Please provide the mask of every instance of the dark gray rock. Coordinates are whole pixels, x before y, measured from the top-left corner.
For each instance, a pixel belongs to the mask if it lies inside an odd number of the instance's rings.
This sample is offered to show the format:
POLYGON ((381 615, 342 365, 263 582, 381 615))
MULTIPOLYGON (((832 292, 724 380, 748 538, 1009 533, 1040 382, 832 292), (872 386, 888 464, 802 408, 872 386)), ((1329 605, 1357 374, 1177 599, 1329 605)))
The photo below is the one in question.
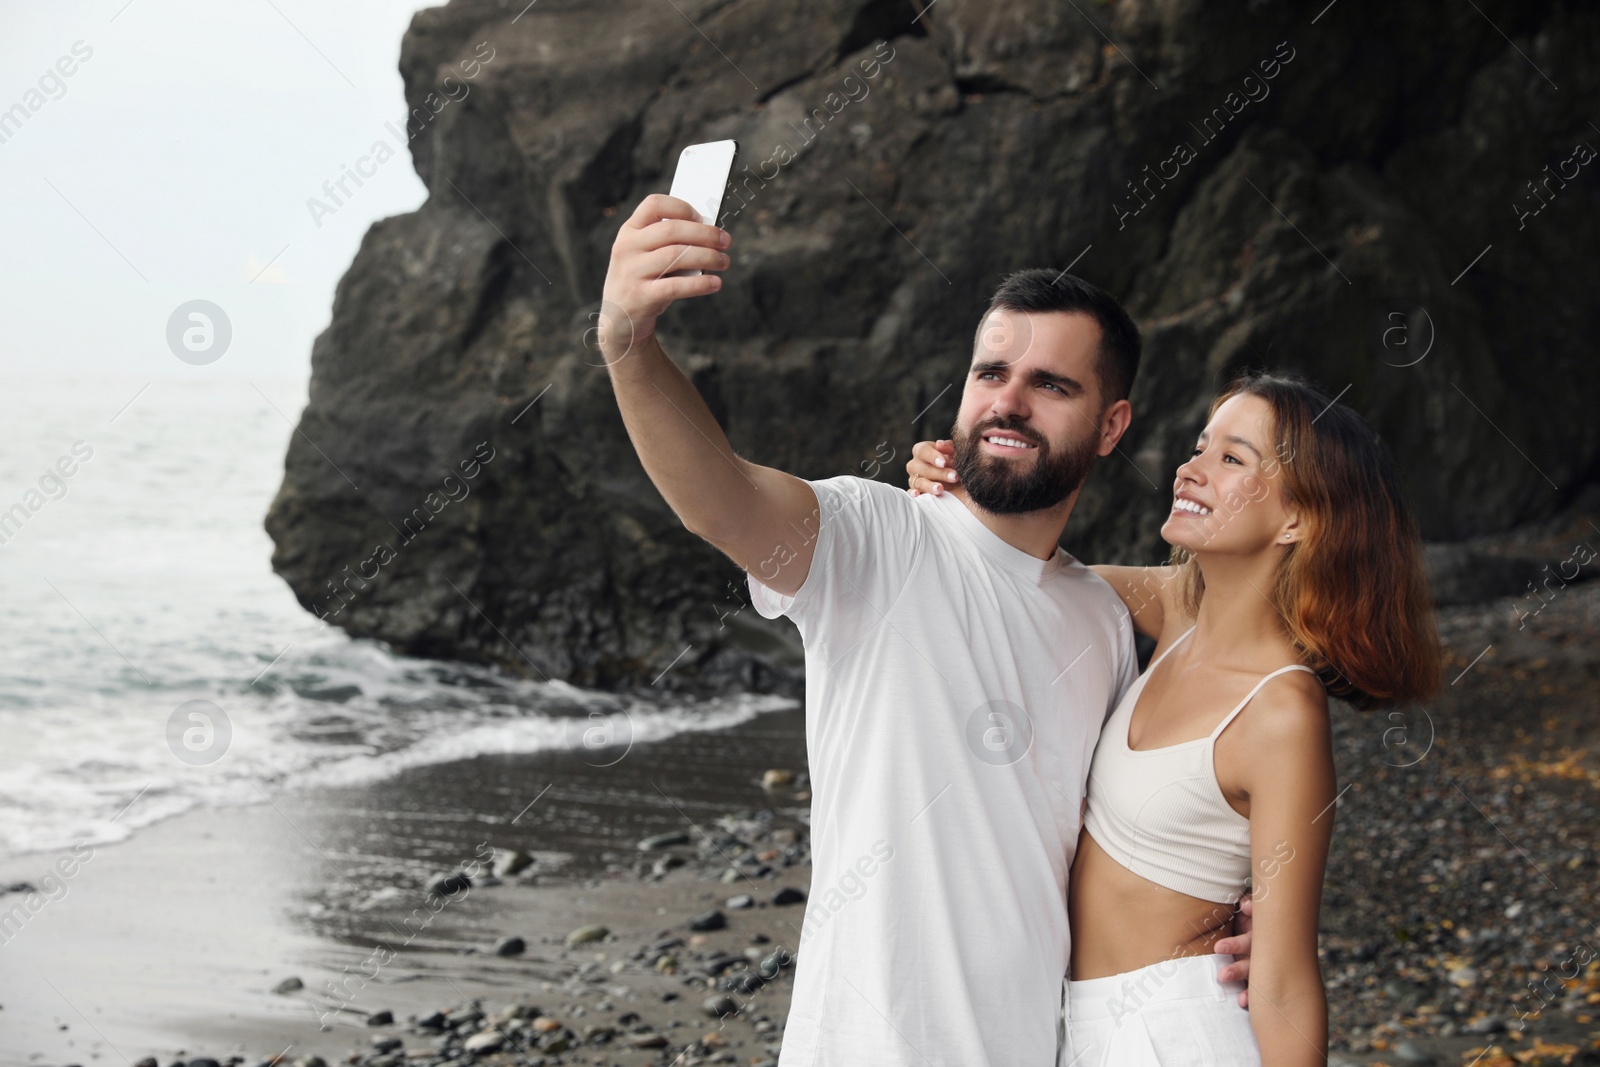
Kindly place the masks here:
POLYGON ((783 906, 802 903, 807 899, 804 891, 793 887, 783 887, 773 894, 772 903, 777 906, 783 906))
POLYGON ((715 909, 692 917, 689 921, 689 929, 702 932, 720 930, 726 928, 727 922, 725 914, 719 910, 715 909))
POLYGON ((736 966, 743 967, 747 965, 747 961, 743 956, 724 953, 719 953, 711 956, 702 963, 701 968, 705 974, 715 977, 720 975, 729 968, 736 966))
POLYGON ((506 957, 521 955, 526 950, 526 943, 524 939, 518 936, 509 936, 499 940, 493 947, 493 954, 497 956, 506 957))
POLYGON ((473 883, 470 877, 463 872, 456 871, 436 877, 427 884, 427 893, 436 896, 445 897, 463 893, 470 889, 473 883))
POLYGON ((1381 4, 1310 26, 1297 7, 1135 2, 1075 11, 1049 0, 944 0, 921 17, 910 0, 835 0, 777 7, 752 0, 612 1, 546 0, 511 24, 497 5, 457 4, 419 11, 405 36, 399 64, 415 114, 464 59, 481 62, 468 96, 415 125, 408 149, 429 194, 421 209, 374 224, 335 293, 331 323, 312 348, 312 384, 267 521, 275 567, 309 611, 408 653, 467 659, 592 686, 646 685, 691 644, 658 686, 796 691, 802 667, 792 630, 746 611, 741 572, 682 526, 650 485, 622 428, 606 372, 585 348, 615 232, 645 193, 667 189, 677 151, 691 141, 734 136, 744 148, 731 268, 718 295, 671 308, 659 329, 741 454, 809 478, 854 472, 898 483, 910 444, 949 431, 980 310, 1002 273, 1025 266, 1067 267, 1120 296, 1142 326, 1146 343, 1133 428, 1090 480, 1073 515, 1072 549, 1091 561, 1158 562, 1171 473, 1192 443, 1218 381, 1249 364, 1304 371, 1374 422, 1400 458, 1429 540, 1454 541, 1551 515, 1600 473, 1600 376, 1589 373, 1600 317, 1589 268, 1600 237, 1592 180, 1561 187, 1537 217, 1519 219, 1515 205, 1544 166, 1568 158, 1600 107, 1591 64, 1600 28, 1590 13, 1552 0, 1474 8, 1381 4), (1557 93, 1538 71, 1572 72, 1557 93))
POLYGON ((708 997, 703 1003, 703 1008, 706 1013, 716 1017, 720 1017, 737 1013, 740 1009, 740 1004, 734 997, 724 994, 708 997))

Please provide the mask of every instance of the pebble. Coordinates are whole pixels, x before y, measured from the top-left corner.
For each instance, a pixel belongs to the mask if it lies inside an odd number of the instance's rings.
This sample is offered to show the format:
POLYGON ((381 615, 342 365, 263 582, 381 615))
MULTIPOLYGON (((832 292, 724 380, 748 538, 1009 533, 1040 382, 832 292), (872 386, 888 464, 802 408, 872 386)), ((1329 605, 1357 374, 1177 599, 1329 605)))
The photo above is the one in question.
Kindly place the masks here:
POLYGON ((440 875, 431 880, 427 886, 427 891, 430 895, 444 897, 464 892, 470 888, 472 884, 470 877, 463 872, 457 871, 440 875))
POLYGON ((640 851, 652 851, 679 845, 686 845, 690 843, 690 837, 686 832, 678 831, 672 831, 649 836, 639 841, 637 846, 640 851))
POLYGON ((758 974, 748 971, 744 971, 724 978, 724 986, 731 991, 747 995, 751 995, 758 991, 766 984, 766 980, 758 974))
POLYGON ((680 855, 670 853, 655 860, 651 868, 652 874, 658 877, 664 876, 667 872, 686 865, 687 861, 680 855))
POLYGON ((694 931, 702 932, 720 930, 727 927, 727 919, 723 912, 715 909, 693 917, 689 921, 689 928, 694 931))
POLYGON ((534 857, 528 853, 517 849, 495 849, 492 869, 494 874, 502 878, 514 876, 534 865, 535 861, 534 857))
POLYGON ((793 887, 783 887, 772 896, 772 904, 776 906, 784 906, 793 904, 802 903, 806 900, 806 895, 803 891, 793 887))
POLYGON ((719 953, 706 960, 702 966, 704 973, 713 976, 718 976, 731 967, 737 965, 742 966, 747 962, 743 956, 719 953))
POLYGON ((761 781, 762 788, 768 790, 775 790, 792 786, 796 777, 795 772, 788 769, 768 769, 763 773, 761 781))
POLYGON ((753 907, 755 902, 753 897, 747 894, 741 894, 730 898, 726 902, 726 906, 731 910, 741 910, 753 907))
POLYGON ((581 927, 569 933, 566 938, 566 944, 570 946, 604 940, 610 933, 608 927, 600 924, 594 924, 581 927))
POLYGON ((500 939, 493 948, 493 954, 500 957, 507 957, 520 955, 526 950, 526 943, 524 939, 518 936, 509 936, 500 939))
POLYGON ((284 995, 304 989, 304 985, 301 979, 295 976, 291 976, 285 978, 274 986, 273 991, 276 994, 284 995))
POLYGON ((374 1012, 367 1016, 366 1021, 366 1025, 371 1026, 380 1026, 393 1024, 394 1018, 391 1011, 385 1009, 374 1012))
POLYGON ((505 1039, 498 1031, 490 1029, 476 1034, 464 1041, 463 1048, 472 1053, 485 1053, 497 1051, 503 1047, 505 1039))
POLYGON ((1401 1063, 1420 1066, 1438 1063, 1436 1059, 1431 1053, 1410 1041, 1402 1041, 1393 1048, 1394 1057, 1401 1063))
POLYGON ((740 1004, 734 997, 723 994, 710 997, 704 1001, 702 1007, 707 1014, 719 1018, 728 1015, 736 1014, 740 1009, 740 1004))

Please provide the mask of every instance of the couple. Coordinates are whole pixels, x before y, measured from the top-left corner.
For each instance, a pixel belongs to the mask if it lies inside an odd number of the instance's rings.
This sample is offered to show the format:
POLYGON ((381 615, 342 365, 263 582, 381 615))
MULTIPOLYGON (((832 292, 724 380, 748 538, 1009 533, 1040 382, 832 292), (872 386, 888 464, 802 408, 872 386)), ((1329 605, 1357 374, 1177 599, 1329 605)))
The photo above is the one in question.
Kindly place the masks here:
POLYGON ((1164 536, 1173 546, 1172 567, 1086 567, 1057 546, 1089 468, 1126 432, 1141 340, 1115 300, 1075 277, 1027 270, 1005 280, 981 320, 950 446, 922 442, 909 466, 913 493, 849 475, 806 481, 737 457, 700 395, 662 350, 653 327, 673 300, 716 293, 732 239, 676 197, 648 196, 623 225, 612 248, 598 335, 624 421, 647 473, 683 523, 746 569, 756 609, 795 621, 806 645, 806 737, 812 780, 812 882, 780 1064, 988 1067, 1325 1063, 1326 1009, 1316 952, 1318 908, 1335 795, 1326 693, 1365 704, 1416 699, 1437 684, 1439 661, 1416 533, 1385 448, 1359 417, 1299 381, 1248 378, 1219 397, 1191 458, 1178 469, 1164 536), (1158 641, 1149 669, 1137 679, 1134 629, 1158 641), (1249 884, 1254 929, 1234 935, 1234 906, 1249 884))

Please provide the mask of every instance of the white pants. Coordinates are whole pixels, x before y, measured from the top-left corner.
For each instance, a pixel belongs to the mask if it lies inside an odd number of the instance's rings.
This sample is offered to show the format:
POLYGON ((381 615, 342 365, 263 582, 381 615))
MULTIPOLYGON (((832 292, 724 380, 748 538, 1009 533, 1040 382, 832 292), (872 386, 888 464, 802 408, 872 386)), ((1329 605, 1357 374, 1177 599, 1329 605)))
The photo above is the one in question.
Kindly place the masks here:
POLYGON ((1233 961, 1230 955, 1214 954, 1164 961, 1131 972, 1094 979, 1067 982, 1064 1015, 1064 1041, 1057 1067, 1260 1067, 1260 1057, 1247 1010, 1239 1006, 1237 996, 1244 984, 1218 980, 1217 969, 1233 961))

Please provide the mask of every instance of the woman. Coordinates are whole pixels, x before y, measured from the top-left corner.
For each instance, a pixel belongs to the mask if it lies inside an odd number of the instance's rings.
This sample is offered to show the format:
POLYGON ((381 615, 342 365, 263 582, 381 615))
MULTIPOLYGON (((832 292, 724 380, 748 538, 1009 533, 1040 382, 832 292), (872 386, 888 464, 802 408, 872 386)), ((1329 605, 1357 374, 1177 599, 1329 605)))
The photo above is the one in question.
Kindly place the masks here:
MULTIPOLYGON (((1416 529, 1386 447, 1358 415, 1297 378, 1254 374, 1236 381, 1217 398, 1193 455, 1176 470, 1172 508, 1160 532, 1173 549, 1168 567, 1094 567, 1122 596, 1138 631, 1158 641, 1150 664, 1106 722, 1091 767, 1083 828, 1070 876, 1071 970, 1063 1067, 1199 1064, 1326 1064, 1326 1006, 1317 955, 1318 911, 1336 797, 1327 698, 1331 694, 1364 708, 1423 699, 1439 686, 1440 658, 1416 529), (1234 958, 1218 951, 1248 881, 1254 903, 1247 1012, 1238 983, 1218 976, 1234 958)), ((913 495, 957 480, 949 442, 921 442, 907 466, 913 495)))

